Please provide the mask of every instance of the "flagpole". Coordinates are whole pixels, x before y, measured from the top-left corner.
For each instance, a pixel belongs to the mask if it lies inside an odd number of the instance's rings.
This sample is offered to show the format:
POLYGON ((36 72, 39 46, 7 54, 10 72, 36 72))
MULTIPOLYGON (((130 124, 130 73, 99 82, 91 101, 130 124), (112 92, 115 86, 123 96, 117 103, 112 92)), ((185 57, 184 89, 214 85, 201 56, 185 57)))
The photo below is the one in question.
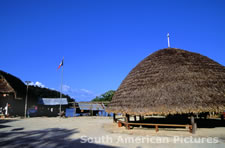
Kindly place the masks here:
POLYGON ((170 42, 169 37, 170 37, 168 32, 167 36, 168 40, 168 48, 170 48, 170 42))
POLYGON ((61 62, 63 62, 61 76, 61 85, 60 98, 60 116, 61 114, 61 103, 62 97, 62 93, 63 79, 63 72, 64 62, 64 58, 63 56, 63 61, 61 62))

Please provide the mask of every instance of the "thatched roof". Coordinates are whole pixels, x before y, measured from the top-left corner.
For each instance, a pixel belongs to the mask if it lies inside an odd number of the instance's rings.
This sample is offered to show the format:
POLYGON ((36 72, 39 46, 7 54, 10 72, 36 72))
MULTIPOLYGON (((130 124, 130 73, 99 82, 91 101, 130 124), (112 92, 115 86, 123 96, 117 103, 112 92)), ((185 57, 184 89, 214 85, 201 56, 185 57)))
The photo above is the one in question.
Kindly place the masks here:
POLYGON ((11 94, 10 93, 14 95, 15 98, 20 98, 20 99, 24 98, 24 95, 26 91, 26 87, 24 83, 18 78, 10 74, 0 70, 0 93, 5 94, 3 93, 7 94, 11 94))
POLYGON ((205 56, 195 53, 173 48, 167 48, 155 52, 147 57, 136 66, 128 75, 124 80, 114 95, 107 109, 108 112, 120 113, 124 113, 136 115, 163 114, 192 113, 222 111, 225 109, 225 67, 205 56))

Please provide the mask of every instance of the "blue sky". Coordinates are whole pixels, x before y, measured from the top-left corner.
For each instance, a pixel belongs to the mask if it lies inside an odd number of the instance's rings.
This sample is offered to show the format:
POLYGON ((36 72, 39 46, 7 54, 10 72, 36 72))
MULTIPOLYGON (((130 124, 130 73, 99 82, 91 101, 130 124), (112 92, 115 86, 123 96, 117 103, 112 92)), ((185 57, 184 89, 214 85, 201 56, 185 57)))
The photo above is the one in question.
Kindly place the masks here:
POLYGON ((211 58, 225 66, 225 1, 221 0, 0 0, 0 9, 0 69, 19 77, 22 81, 29 80, 39 85, 43 85, 49 88, 60 89, 61 75, 60 71, 56 70, 64 55, 64 93, 68 94, 79 101, 84 100, 89 100, 111 89, 116 90, 122 81, 133 67, 144 58, 150 54, 160 49, 167 47, 167 39, 166 35, 169 31, 171 38, 171 47, 179 48, 200 53, 211 58))

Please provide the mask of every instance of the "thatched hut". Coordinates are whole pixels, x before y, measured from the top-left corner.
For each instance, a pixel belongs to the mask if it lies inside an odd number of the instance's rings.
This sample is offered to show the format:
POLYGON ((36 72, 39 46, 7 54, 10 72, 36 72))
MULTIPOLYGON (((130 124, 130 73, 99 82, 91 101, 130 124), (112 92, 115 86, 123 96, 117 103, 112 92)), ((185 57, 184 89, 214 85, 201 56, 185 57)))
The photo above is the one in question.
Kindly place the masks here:
POLYGON ((24 100, 26 91, 26 87, 24 83, 18 78, 10 74, 0 70, 0 111, 2 111, 4 107, 8 104, 10 108, 10 113, 20 115, 22 115, 23 111, 21 109, 24 105, 24 100))
POLYGON ((10 74, 0 70, 0 93, 3 95, 7 96, 11 96, 16 99, 20 99, 24 98, 24 95, 26 91, 26 87, 24 83, 18 78, 10 74))
POLYGON ((196 53, 174 48, 167 48, 155 52, 147 57, 134 68, 123 81, 114 95, 107 109, 108 112, 128 114, 133 115, 170 114, 195 113, 224 111, 225 107, 225 67, 205 56, 196 53))

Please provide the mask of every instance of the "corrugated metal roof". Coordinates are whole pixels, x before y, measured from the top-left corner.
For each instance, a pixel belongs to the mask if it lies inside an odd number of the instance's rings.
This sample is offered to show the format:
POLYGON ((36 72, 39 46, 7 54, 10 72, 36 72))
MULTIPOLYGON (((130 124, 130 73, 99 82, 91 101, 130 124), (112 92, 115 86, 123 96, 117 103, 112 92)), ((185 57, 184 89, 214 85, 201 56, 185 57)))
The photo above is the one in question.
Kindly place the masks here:
POLYGON ((67 98, 40 98, 38 104, 49 105, 61 105, 59 104, 63 105, 67 105, 68 103, 67 98))
POLYGON ((80 110, 95 110, 93 111, 100 110, 105 110, 105 108, 104 104, 100 104, 88 103, 78 103, 80 110))

